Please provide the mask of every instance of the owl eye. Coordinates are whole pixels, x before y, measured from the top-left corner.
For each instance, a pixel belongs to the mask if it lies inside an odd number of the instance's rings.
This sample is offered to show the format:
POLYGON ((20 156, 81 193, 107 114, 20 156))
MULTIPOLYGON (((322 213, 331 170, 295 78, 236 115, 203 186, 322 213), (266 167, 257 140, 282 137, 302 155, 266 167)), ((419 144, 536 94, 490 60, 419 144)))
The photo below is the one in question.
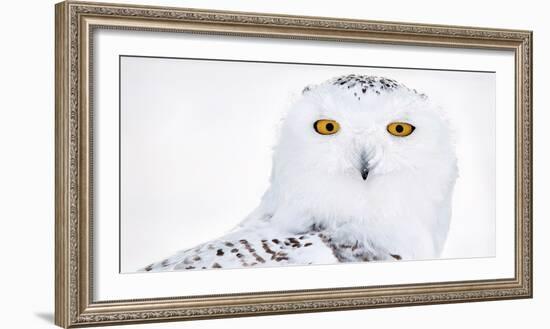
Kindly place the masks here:
POLYGON ((392 122, 394 123, 390 123, 387 127, 387 131, 391 134, 398 137, 405 137, 410 135, 415 130, 414 126, 408 123, 402 122, 392 122))
POLYGON ((336 133, 340 130, 340 126, 338 122, 334 120, 325 119, 321 119, 316 121, 313 126, 316 132, 322 135, 331 135, 336 133))

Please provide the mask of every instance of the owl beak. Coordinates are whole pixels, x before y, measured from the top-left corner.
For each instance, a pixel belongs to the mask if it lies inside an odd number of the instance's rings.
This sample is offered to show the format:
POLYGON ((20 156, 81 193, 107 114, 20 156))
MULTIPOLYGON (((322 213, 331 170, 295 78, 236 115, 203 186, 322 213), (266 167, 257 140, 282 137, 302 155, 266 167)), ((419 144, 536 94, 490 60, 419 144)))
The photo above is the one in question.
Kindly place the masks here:
POLYGON ((365 180, 366 180, 368 176, 369 171, 367 165, 365 164, 364 163, 361 167, 361 175, 364 181, 365 180))
POLYGON ((368 158, 366 154, 366 152, 363 152, 360 157, 360 162, 359 160, 360 165, 359 166, 359 170, 364 181, 366 181, 367 178, 369 173, 369 165, 368 158))

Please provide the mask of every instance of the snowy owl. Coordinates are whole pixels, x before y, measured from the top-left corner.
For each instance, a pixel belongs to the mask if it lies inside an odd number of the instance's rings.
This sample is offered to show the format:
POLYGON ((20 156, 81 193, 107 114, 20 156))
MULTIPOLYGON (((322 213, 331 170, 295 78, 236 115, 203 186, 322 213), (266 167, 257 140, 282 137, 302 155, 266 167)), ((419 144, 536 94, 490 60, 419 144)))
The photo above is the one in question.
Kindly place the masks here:
POLYGON ((257 208, 234 229, 222 237, 179 252, 165 260, 145 266, 142 271, 159 271, 317 264, 332 264, 344 262, 429 259, 439 257, 445 242, 451 218, 452 193, 458 173, 456 155, 450 126, 442 110, 431 102, 427 96, 389 78, 353 74, 334 78, 320 84, 306 87, 299 98, 290 109, 282 124, 279 139, 274 149, 270 185, 257 208))

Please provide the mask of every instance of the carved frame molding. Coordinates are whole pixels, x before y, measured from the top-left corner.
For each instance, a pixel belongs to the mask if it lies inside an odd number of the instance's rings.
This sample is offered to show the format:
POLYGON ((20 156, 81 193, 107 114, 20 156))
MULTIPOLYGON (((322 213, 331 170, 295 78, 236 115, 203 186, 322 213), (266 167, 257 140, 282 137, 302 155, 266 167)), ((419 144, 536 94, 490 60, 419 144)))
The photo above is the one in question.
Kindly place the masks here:
POLYGON ((384 307, 522 298, 532 298, 532 36, 532 32, 512 30, 433 25, 280 15, 93 3, 66 1, 56 5, 56 238, 56 276, 55 323, 63 327, 212 318, 384 307), (516 141, 516 269, 514 278, 510 279, 401 285, 255 293, 162 299, 93 302, 92 295, 91 251, 92 203, 92 107, 90 95, 93 91, 90 68, 91 62, 92 33, 98 28, 216 34, 263 37, 343 41, 466 48, 499 49, 514 51, 516 60, 516 141))

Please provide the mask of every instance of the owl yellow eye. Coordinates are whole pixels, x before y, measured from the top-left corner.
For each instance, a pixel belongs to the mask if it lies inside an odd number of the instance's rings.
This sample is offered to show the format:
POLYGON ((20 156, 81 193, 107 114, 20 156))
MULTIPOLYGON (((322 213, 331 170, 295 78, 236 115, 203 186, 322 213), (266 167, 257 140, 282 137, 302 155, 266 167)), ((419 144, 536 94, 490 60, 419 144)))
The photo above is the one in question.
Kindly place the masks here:
POLYGON ((405 137, 410 135, 415 129, 416 128, 412 125, 404 122, 392 122, 394 123, 390 123, 387 127, 387 131, 391 134, 398 137, 405 137))
POLYGON ((313 126, 316 132, 322 135, 331 135, 336 133, 340 130, 340 126, 339 123, 334 120, 324 119, 323 119, 316 121, 313 126))

